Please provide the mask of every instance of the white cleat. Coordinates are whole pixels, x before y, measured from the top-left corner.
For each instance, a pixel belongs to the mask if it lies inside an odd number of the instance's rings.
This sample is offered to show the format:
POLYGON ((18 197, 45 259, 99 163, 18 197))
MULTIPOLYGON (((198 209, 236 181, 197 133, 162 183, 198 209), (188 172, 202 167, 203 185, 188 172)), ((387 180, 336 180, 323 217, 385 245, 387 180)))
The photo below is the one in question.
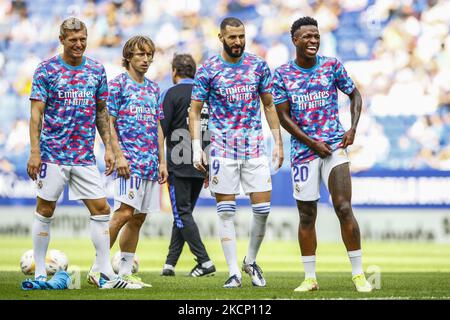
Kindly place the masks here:
POLYGON ((100 282, 100 272, 94 272, 91 270, 90 270, 87 275, 87 277, 86 279, 88 284, 92 285, 96 287, 100 287, 99 280, 100 282))
POLYGON ((306 278, 301 284, 300 286, 293 290, 296 292, 302 292, 315 291, 319 289, 318 283, 316 279, 312 278, 306 278))
POLYGON ((142 286, 143 287, 148 287, 146 288, 152 287, 152 285, 148 283, 143 282, 141 278, 135 275, 127 275, 122 277, 123 280, 133 284, 138 284, 142 286))
POLYGON ((223 287, 226 288, 238 288, 242 286, 241 284, 241 280, 237 275, 233 275, 229 278, 228 278, 223 287))
POLYGON ((372 288, 371 284, 367 281, 364 274, 360 274, 352 277, 352 280, 354 284, 357 291, 366 293, 371 292, 373 288, 372 288))
POLYGON ((143 289, 142 285, 134 283, 129 282, 124 280, 120 277, 118 276, 110 281, 106 276, 102 274, 99 281, 99 288, 102 289, 143 289))
POLYGON ((254 262, 251 264, 246 264, 245 261, 245 257, 244 259, 242 269, 245 272, 250 276, 253 286, 261 287, 265 287, 266 285, 266 281, 262 275, 262 271, 260 267, 254 262))

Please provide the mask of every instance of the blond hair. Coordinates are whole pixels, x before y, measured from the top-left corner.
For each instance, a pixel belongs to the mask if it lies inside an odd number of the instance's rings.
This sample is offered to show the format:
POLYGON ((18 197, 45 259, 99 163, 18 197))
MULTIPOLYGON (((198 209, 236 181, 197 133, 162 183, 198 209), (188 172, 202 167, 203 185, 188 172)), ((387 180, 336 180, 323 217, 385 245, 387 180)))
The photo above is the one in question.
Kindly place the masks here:
POLYGON ((85 30, 87 35, 87 29, 85 24, 80 20, 74 17, 71 17, 63 21, 60 27, 60 37, 64 38, 67 36, 67 32, 70 31, 80 31, 85 30))

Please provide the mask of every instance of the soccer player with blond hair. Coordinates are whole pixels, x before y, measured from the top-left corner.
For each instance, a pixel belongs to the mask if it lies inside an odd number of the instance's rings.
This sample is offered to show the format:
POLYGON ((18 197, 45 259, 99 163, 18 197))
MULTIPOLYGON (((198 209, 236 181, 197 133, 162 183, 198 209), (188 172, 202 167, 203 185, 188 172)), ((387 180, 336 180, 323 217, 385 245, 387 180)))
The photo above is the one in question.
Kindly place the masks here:
POLYGON ((82 200, 90 212, 90 224, 91 238, 95 248, 98 270, 101 275, 101 280, 98 284, 101 289, 114 289, 118 288, 135 289, 142 287, 123 280, 114 273, 109 260, 110 256, 109 222, 110 208, 106 200, 104 188, 93 151, 96 131, 97 128, 105 146, 106 175, 110 175, 114 168, 114 157, 111 144, 111 136, 109 119, 106 103, 108 92, 105 69, 100 63, 83 55, 87 45, 87 30, 85 24, 77 18, 68 18, 61 24, 59 40, 63 48, 63 53, 41 63, 34 73, 31 96, 30 141, 31 149, 27 169, 30 178, 36 182, 37 192, 37 205, 32 230, 33 245, 35 265, 35 279, 45 281, 47 277, 45 266, 45 259, 50 239, 50 228, 57 201, 68 183, 70 200, 82 200))

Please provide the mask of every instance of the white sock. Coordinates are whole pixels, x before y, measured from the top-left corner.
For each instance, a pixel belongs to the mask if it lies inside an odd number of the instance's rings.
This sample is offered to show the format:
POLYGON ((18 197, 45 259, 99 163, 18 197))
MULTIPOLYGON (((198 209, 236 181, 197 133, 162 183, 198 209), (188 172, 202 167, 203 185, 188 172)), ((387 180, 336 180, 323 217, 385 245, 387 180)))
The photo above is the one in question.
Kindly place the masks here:
POLYGON ((247 255, 246 254, 245 263, 250 264, 254 263, 256 260, 257 254, 264 237, 266 228, 266 223, 268 216, 270 212, 270 202, 266 202, 252 205, 253 217, 251 222, 250 231, 250 238, 247 255))
POLYGON ((204 268, 208 268, 213 266, 213 262, 210 260, 209 260, 205 262, 200 265, 204 268))
POLYGON ((316 256, 314 255, 310 256, 301 256, 301 259, 303 263, 304 267, 305 275, 305 279, 310 278, 316 279, 316 275, 315 271, 316 267, 316 256))
POLYGON ((167 264, 164 264, 163 269, 168 269, 174 271, 175 271, 175 267, 171 265, 167 264))
POLYGON ((122 252, 121 253, 121 257, 119 271, 118 275, 122 277, 123 276, 131 275, 132 273, 133 262, 135 254, 136 253, 122 252))
POLYGON ((99 272, 99 268, 97 260, 97 255, 96 255, 94 260, 94 264, 92 266, 90 271, 95 272, 99 272))
POLYGON ((236 210, 236 205, 235 201, 224 201, 217 203, 217 210, 219 217, 219 236, 221 241, 222 247, 229 270, 229 276, 236 275, 240 278, 242 276, 237 262, 237 255, 236 238, 234 222, 234 217, 236 210))
POLYGON ((91 215, 90 220, 90 226, 91 238, 94 245, 96 251, 96 255, 95 264, 98 271, 104 274, 111 279, 116 276, 112 268, 110 261, 110 247, 109 224, 109 215, 91 215))
POLYGON ((348 254, 352 267, 352 276, 354 276, 360 274, 364 274, 362 266, 362 252, 360 248, 359 250, 349 251, 348 250, 348 254))
POLYGON ((33 249, 35 265, 35 278, 39 276, 43 276, 47 277, 46 269, 45 264, 45 259, 48 247, 50 240, 50 224, 54 217, 48 218, 43 216, 36 212, 33 221, 32 229, 33 249))

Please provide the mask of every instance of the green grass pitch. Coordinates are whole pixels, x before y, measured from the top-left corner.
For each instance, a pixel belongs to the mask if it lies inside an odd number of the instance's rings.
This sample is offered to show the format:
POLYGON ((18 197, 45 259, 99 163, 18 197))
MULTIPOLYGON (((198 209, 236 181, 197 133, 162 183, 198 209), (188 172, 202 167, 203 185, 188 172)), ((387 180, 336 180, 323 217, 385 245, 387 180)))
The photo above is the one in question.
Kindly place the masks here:
MULTIPOLYGON (((20 282, 27 277, 20 272, 19 265, 20 255, 32 247, 31 239, 0 237, 0 299, 5 300, 73 299, 77 300, 142 299, 190 300, 203 299, 356 299, 450 299, 450 244, 412 243, 363 243, 363 262, 367 277, 377 278, 380 288, 368 294, 357 293, 354 289, 351 280, 351 269, 343 243, 330 244, 319 242, 317 254, 317 273, 320 290, 315 292, 297 293, 293 291, 303 280, 303 272, 298 245, 296 241, 265 241, 261 248, 258 261, 264 272, 267 282, 267 288, 256 288, 252 287, 249 277, 243 273, 243 287, 238 289, 223 289, 222 286, 228 275, 225 261, 218 239, 206 239, 205 244, 211 257, 217 268, 216 276, 205 278, 190 278, 185 275, 195 264, 187 244, 176 268, 176 277, 163 277, 159 275, 167 253, 169 239, 141 239, 137 252, 140 259, 139 275, 147 282, 151 283, 153 287, 140 290, 115 290, 101 291, 87 284, 85 278, 94 256, 94 249, 89 239, 52 239, 49 249, 60 249, 69 256, 70 267, 78 266, 81 270, 81 290, 49 291, 21 291, 20 282)), ((246 254, 247 241, 243 239, 238 241, 239 260, 246 254)), ((117 244, 111 252, 117 251, 117 244)))

